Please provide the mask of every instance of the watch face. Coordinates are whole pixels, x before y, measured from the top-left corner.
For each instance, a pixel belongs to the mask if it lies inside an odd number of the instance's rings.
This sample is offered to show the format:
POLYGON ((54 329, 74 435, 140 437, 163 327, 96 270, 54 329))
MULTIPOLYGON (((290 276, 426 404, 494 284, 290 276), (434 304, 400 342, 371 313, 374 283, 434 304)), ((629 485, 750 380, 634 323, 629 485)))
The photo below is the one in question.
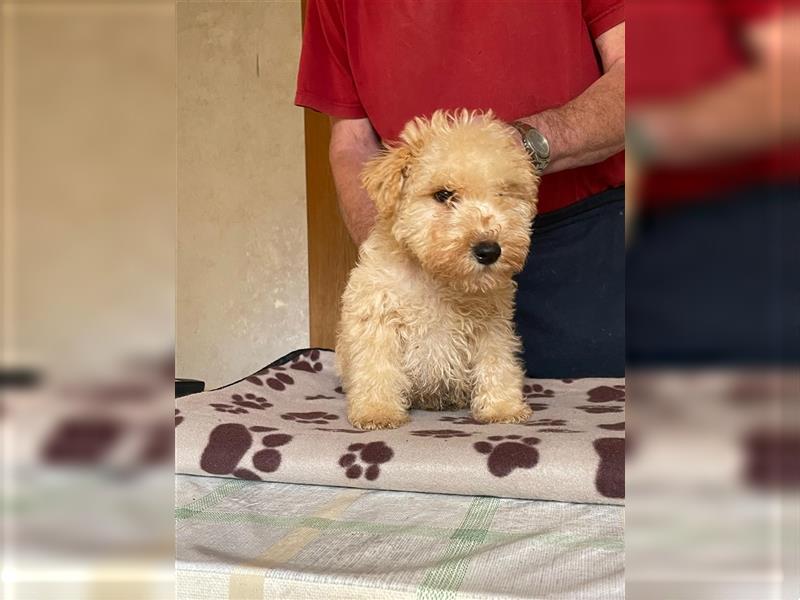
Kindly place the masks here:
POLYGON ((527 139, 536 152, 538 154, 545 157, 549 155, 549 144, 548 142, 541 133, 535 130, 528 131, 527 139))

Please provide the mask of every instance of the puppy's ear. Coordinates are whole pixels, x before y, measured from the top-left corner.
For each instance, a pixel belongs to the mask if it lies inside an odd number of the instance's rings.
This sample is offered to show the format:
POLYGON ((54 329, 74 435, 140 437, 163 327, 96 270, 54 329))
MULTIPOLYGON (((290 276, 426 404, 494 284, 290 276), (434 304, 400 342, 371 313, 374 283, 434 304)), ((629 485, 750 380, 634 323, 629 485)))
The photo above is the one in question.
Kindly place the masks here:
POLYGON ((399 201, 405 179, 407 175, 411 157, 411 151, 405 144, 393 147, 387 148, 382 154, 368 162, 362 171, 361 180, 366 191, 375 204, 380 218, 386 219, 391 217, 399 201))

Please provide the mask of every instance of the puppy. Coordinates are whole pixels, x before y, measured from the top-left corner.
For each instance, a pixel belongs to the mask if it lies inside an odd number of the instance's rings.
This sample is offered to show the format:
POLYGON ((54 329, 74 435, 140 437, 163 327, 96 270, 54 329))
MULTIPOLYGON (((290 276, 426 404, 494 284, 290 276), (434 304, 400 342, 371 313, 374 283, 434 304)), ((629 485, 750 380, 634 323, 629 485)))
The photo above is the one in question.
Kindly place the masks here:
POLYGON ((438 111, 429 119, 417 118, 406 125, 398 142, 365 166, 361 182, 378 209, 377 223, 361 249, 358 263, 351 273, 344 295, 336 351, 339 370, 348 401, 348 417, 353 426, 363 430, 395 428, 407 422, 409 408, 442 410, 470 407, 475 419, 482 422, 522 422, 532 413, 522 399, 523 370, 517 356, 521 344, 513 328, 514 274, 521 270, 527 257, 539 181, 514 129, 492 116, 463 110, 453 113, 438 111))

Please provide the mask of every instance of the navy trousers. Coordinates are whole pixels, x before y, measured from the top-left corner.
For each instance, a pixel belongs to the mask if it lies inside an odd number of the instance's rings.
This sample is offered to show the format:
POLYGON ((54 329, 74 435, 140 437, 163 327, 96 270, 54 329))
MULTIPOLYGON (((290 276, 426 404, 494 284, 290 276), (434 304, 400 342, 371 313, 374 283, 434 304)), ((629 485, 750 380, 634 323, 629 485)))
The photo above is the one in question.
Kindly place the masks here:
POLYGON ((523 341, 523 356, 528 376, 543 378, 622 377, 625 370, 625 252, 624 229, 624 186, 600 193, 568 207, 537 216, 534 222, 531 251, 524 269, 517 277, 516 327, 523 341))

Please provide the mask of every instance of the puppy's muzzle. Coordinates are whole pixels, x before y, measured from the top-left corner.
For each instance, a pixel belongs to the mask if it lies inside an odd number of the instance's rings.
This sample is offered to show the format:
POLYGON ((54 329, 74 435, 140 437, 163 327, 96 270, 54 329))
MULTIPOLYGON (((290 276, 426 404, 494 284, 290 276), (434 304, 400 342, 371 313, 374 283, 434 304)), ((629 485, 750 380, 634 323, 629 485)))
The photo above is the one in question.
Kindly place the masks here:
POLYGON ((472 252, 479 264, 488 265, 495 263, 499 258, 501 254, 501 248, 498 243, 489 241, 482 241, 473 246, 472 252))

